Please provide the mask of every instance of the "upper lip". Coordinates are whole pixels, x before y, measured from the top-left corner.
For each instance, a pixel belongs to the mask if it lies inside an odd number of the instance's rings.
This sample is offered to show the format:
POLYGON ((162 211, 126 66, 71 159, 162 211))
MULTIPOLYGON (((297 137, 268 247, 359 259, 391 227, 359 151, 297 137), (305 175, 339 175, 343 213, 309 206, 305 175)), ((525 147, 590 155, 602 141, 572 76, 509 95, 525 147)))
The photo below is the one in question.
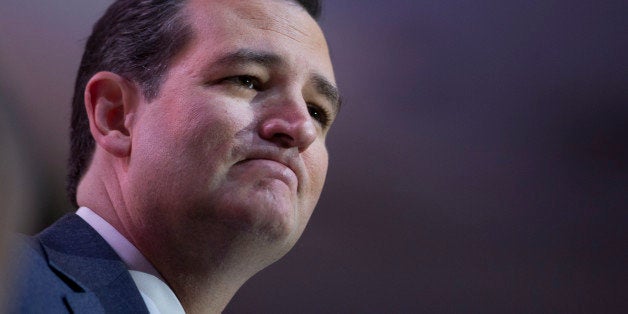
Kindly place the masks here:
POLYGON ((297 178, 300 187, 303 172, 302 169, 303 169, 299 161, 298 155, 298 151, 289 149, 269 148, 258 148, 249 151, 246 155, 244 159, 239 162, 244 162, 249 160, 262 159, 274 161, 278 163, 282 164, 292 170, 295 174, 297 178))

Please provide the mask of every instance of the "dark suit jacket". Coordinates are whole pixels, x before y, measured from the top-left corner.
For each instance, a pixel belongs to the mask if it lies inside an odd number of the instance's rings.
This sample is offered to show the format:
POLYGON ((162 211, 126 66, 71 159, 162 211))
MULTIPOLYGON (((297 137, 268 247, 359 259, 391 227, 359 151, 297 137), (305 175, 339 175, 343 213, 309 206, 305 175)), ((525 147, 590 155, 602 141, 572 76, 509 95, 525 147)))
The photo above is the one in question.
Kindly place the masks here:
POLYGON ((149 313, 143 300, 125 265, 113 250, 98 233, 81 218, 74 214, 68 214, 36 236, 23 239, 26 243, 21 247, 17 279, 14 285, 16 296, 9 301, 9 313, 149 313))

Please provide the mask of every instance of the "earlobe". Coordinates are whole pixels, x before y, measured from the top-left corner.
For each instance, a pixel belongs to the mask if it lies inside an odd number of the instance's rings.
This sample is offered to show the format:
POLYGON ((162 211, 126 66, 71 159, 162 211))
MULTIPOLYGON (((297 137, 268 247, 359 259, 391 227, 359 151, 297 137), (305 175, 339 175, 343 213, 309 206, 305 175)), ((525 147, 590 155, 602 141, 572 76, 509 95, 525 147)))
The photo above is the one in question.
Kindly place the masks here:
POLYGON ((85 106, 89 120, 90 126, 90 130, 98 146, 102 147, 107 152, 116 157, 126 157, 130 154, 131 148, 131 132, 129 122, 136 105, 136 88, 119 75, 109 72, 98 72, 89 81, 86 86, 84 98, 85 106))

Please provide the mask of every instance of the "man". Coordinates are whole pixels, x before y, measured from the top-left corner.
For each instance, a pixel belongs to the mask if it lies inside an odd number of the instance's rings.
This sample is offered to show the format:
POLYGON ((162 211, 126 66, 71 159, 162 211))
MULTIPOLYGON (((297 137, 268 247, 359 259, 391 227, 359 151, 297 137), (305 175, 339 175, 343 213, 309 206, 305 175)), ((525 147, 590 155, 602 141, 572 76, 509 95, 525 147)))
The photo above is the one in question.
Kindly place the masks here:
POLYGON ((23 254, 27 271, 18 284, 22 286, 14 308, 19 312, 150 312, 175 313, 220 312, 247 279, 285 254, 300 237, 322 191, 328 160, 324 139, 339 109, 340 103, 325 39, 315 20, 319 6, 316 1, 276 0, 230 0, 144 1, 117 0, 97 23, 87 43, 77 80, 72 118, 72 144, 68 190, 79 211, 68 215, 35 237, 23 254))

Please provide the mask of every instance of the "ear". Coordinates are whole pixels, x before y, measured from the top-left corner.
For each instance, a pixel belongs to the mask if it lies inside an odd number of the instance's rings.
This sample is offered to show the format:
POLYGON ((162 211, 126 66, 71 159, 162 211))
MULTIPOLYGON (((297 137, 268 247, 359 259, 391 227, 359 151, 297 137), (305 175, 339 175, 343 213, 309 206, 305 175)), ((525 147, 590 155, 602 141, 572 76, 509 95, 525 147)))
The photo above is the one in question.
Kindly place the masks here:
POLYGON ((91 133, 97 144, 110 154, 117 157, 126 157, 130 155, 131 147, 131 132, 130 125, 138 103, 137 87, 122 77, 114 73, 108 72, 99 72, 91 77, 86 86, 84 97, 85 108, 89 119, 91 133))

